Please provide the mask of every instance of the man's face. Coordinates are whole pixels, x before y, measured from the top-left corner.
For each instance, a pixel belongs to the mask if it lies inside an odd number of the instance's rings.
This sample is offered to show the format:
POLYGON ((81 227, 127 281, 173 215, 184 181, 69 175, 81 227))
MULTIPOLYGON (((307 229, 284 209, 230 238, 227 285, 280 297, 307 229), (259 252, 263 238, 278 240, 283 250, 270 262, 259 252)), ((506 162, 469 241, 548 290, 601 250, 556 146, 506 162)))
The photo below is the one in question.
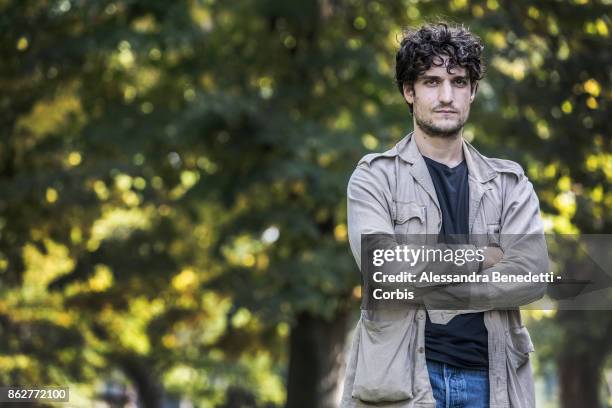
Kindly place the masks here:
POLYGON ((469 77, 465 68, 457 67, 449 74, 446 69, 447 58, 443 59, 434 59, 434 65, 415 81, 412 89, 405 83, 404 88, 404 96, 407 102, 413 104, 413 114, 416 124, 428 135, 434 137, 448 137, 456 135, 463 127, 468 118, 471 104, 474 98, 476 89, 472 92, 469 77))

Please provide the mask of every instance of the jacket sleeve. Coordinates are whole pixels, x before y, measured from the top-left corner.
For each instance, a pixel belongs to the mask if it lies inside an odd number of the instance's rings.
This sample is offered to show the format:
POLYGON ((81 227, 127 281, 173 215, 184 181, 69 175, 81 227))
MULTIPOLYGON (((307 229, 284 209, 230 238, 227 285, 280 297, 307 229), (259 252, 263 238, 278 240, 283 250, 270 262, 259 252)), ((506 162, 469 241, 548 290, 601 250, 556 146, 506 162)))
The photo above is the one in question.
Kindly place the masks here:
POLYGON ((489 277, 489 283, 465 283, 448 285, 428 294, 424 301, 429 308, 450 308, 450 306, 461 308, 467 307, 465 299, 469 299, 469 307, 484 310, 503 307, 516 307, 534 302, 542 297, 546 290, 547 284, 542 282, 506 283, 493 282, 493 273, 498 271, 501 276, 549 273, 548 255, 539 206, 539 202, 532 185, 522 172, 518 177, 512 176, 507 178, 501 215, 500 238, 500 246, 504 253, 502 260, 492 267, 482 271, 481 274, 489 277), (458 304, 448 305, 453 298, 458 304))
POLYGON ((387 176, 381 173, 375 176, 375 170, 371 169, 366 163, 357 166, 349 181, 347 191, 347 218, 349 243, 357 265, 361 268, 361 234, 381 234, 394 235, 394 230, 391 210, 393 203, 387 176), (386 178, 387 183, 383 182, 386 178))

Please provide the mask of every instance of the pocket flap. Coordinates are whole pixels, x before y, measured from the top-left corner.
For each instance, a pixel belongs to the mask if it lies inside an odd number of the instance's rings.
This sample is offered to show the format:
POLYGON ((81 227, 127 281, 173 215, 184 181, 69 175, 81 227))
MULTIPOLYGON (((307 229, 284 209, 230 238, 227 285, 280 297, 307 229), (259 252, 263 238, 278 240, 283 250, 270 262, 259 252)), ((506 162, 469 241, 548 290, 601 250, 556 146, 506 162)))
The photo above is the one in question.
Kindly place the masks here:
POLYGON ((412 218, 419 218, 420 222, 424 222, 425 218, 425 207, 415 202, 396 202, 396 220, 395 220, 397 224, 402 224, 412 218))
POLYGON ((494 245, 500 247, 501 247, 500 236, 500 231, 501 229, 500 224, 496 223, 494 224, 487 224, 487 230, 488 244, 490 245, 494 245))
POLYGON ((510 327, 510 335, 514 346, 518 351, 526 353, 530 353, 535 351, 534 346, 531 339, 528 331, 525 326, 519 326, 515 327, 510 327))
POLYGON ((499 234, 500 232, 500 224, 496 223, 494 224, 487 224, 487 230, 488 234, 499 234))
POLYGON ((508 357, 515 368, 518 368, 524 364, 529 360, 529 353, 535 351, 534 347, 527 329, 525 326, 520 326, 516 327, 511 327, 508 332, 507 349, 508 357))

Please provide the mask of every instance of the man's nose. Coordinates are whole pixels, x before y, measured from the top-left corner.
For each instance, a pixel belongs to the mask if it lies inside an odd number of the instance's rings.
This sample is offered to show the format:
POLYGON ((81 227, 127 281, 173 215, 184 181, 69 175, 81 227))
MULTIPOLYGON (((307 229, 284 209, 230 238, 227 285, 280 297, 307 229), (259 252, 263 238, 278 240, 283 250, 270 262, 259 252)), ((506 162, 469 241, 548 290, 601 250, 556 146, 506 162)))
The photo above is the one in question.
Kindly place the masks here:
POLYGON ((439 97, 439 102, 445 104, 451 104, 453 101, 453 92, 452 87, 449 81, 443 81, 440 88, 438 99, 439 97))

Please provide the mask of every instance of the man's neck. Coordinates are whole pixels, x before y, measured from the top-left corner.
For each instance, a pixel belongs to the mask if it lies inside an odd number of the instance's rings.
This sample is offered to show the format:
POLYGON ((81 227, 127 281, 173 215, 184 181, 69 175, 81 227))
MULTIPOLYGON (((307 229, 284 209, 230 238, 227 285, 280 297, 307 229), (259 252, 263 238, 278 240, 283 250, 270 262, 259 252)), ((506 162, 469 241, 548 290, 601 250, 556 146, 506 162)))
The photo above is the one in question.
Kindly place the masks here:
POLYGON ((454 136, 444 137, 432 137, 426 134, 417 126, 415 126, 414 136, 418 149, 422 155, 450 167, 454 167, 463 161, 464 157, 462 147, 462 138, 461 131, 454 136))

